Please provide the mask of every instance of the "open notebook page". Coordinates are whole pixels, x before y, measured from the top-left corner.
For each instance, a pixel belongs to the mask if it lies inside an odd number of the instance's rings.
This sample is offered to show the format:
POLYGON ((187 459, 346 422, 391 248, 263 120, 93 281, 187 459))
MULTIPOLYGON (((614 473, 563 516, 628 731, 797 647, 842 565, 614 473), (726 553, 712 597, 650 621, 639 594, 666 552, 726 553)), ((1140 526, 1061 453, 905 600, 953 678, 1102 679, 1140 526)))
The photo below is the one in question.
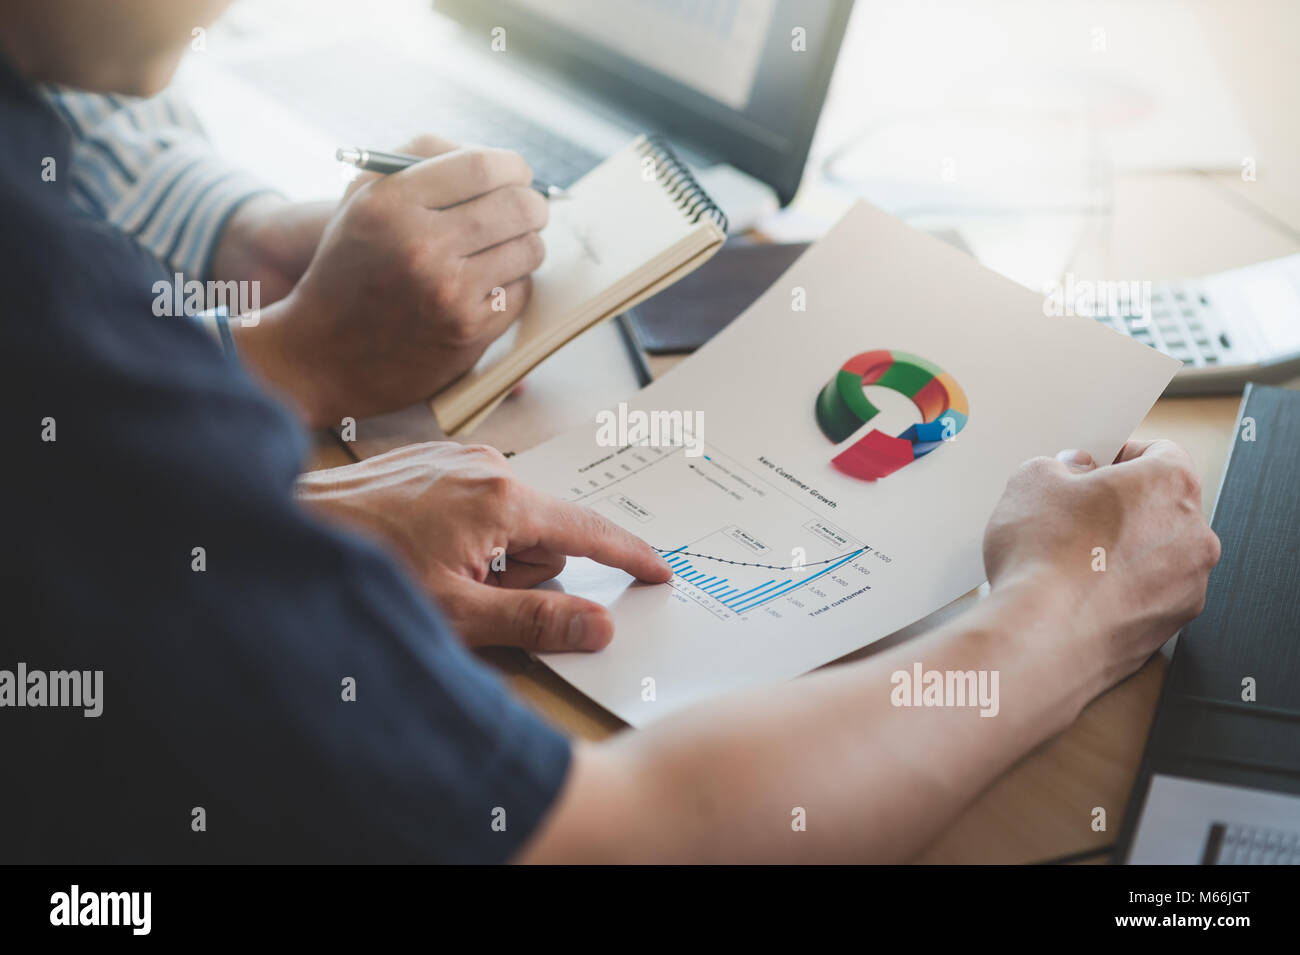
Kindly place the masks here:
POLYGON ((707 216, 694 223, 653 154, 642 136, 589 173, 568 190, 569 198, 550 201, 550 220, 541 234, 546 247, 546 261, 533 275, 533 296, 515 324, 488 350, 473 369, 436 396, 431 404, 440 424, 449 434, 464 430, 498 402, 518 380, 560 346, 601 319, 613 316, 700 264, 725 240, 725 232, 707 216))

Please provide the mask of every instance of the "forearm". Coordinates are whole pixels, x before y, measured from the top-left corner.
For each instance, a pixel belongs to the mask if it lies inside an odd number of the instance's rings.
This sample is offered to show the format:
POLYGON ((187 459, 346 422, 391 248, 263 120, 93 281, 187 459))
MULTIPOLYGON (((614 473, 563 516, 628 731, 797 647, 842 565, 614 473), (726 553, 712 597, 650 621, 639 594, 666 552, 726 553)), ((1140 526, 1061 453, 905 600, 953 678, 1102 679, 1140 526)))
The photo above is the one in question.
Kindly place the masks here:
POLYGON ((338 383, 328 381, 308 343, 296 341, 286 328, 285 317, 294 306, 289 295, 309 263, 335 202, 291 203, 276 195, 266 194, 250 198, 233 214, 221 234, 211 260, 211 278, 216 281, 257 282, 258 314, 232 317, 230 324, 240 362, 265 386, 295 408, 306 426, 319 427, 338 422, 328 398, 338 383))
POLYGON ((218 281, 256 281, 260 283, 260 302, 269 305, 285 297, 305 271, 318 244, 325 225, 338 204, 331 201, 292 204, 278 195, 264 194, 248 199, 233 213, 218 239, 211 261, 211 278, 218 281))
POLYGON ((609 745, 579 749, 562 802, 527 854, 529 860, 616 858, 627 861, 901 861, 918 851, 975 796, 1025 752, 1067 726, 1104 683, 1100 665, 1060 653, 1059 632, 1074 616, 1027 587, 1000 592, 937 632, 861 662, 832 668, 783 686, 735 697, 676 715, 644 731, 625 735, 609 745), (911 670, 915 661, 926 670, 998 671, 1000 698, 996 717, 981 717, 978 708, 894 706, 891 673, 911 670), (805 811, 806 832, 793 829, 796 807, 805 811))

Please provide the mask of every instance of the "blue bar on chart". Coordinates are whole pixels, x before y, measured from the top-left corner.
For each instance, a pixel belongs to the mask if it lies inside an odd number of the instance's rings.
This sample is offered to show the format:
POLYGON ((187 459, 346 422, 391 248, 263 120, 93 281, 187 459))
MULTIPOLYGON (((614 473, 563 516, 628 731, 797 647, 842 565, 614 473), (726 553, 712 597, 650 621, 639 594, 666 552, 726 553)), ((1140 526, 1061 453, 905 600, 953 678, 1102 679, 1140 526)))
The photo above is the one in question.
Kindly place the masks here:
POLYGON ((743 591, 739 587, 729 586, 729 578, 709 574, 705 571, 697 569, 683 553, 686 544, 676 550, 663 554, 664 558, 679 579, 690 584, 738 614, 746 613, 783 596, 831 572, 865 552, 866 548, 862 548, 839 559, 822 570, 803 579, 788 578, 781 580, 774 578, 743 591))
POLYGON ((792 582, 792 578, 788 578, 778 583, 770 580, 767 585, 741 595, 725 604, 739 612, 740 608, 754 600, 761 599, 766 595, 792 582))
POLYGON ((842 558, 821 571, 795 583, 791 586, 782 585, 763 594, 756 594, 749 598, 743 604, 731 604, 732 608, 738 613, 748 612, 772 600, 782 596, 831 572, 863 553, 866 548, 862 548, 842 558))

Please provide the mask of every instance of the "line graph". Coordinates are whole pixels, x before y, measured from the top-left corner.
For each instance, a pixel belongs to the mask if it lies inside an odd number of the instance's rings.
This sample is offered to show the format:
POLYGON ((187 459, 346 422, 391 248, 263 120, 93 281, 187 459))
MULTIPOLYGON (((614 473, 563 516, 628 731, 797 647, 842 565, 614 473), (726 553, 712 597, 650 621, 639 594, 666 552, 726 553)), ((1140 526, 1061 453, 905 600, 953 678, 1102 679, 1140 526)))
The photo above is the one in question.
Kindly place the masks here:
POLYGON ((815 566, 819 566, 833 562, 837 558, 829 558, 825 560, 797 564, 783 565, 749 562, 732 560, 714 555, 685 551, 681 548, 673 549, 655 547, 651 545, 654 550, 666 558, 670 555, 678 554, 682 556, 714 561, 731 565, 752 567, 779 570, 791 570, 815 566))
MULTIPOLYGON (((867 548, 860 548, 846 555, 834 559, 822 570, 804 577, 798 575, 779 580, 775 577, 742 591, 739 586, 733 586, 731 579, 696 568, 687 555, 684 546, 668 553, 664 557, 673 568, 675 577, 693 587, 736 614, 744 614, 792 592, 830 573, 866 552, 867 548)), ((792 571, 795 567, 777 568, 792 571)), ((801 569, 807 565, 795 565, 801 569)))
POLYGON ((749 621, 759 616, 777 618, 820 614, 869 594, 878 583, 877 573, 890 565, 892 559, 809 503, 808 496, 771 479, 770 463, 758 471, 710 442, 698 457, 687 457, 681 448, 630 447, 615 449, 588 461, 572 474, 568 500, 584 503, 645 539, 669 546, 653 546, 674 571, 669 583, 678 602, 691 604, 720 620, 749 621))

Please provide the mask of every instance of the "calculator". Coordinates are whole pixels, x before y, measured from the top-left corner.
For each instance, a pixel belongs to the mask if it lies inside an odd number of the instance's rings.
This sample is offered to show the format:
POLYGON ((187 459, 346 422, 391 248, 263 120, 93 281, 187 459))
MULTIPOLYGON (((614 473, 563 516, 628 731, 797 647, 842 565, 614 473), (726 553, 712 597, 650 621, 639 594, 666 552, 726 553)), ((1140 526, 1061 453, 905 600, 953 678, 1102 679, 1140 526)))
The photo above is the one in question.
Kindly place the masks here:
POLYGON ((1300 254, 1198 278, 1152 283, 1149 294, 1094 318, 1099 322, 1185 363, 1164 393, 1176 395, 1236 392, 1248 381, 1277 384, 1300 374, 1300 254))

